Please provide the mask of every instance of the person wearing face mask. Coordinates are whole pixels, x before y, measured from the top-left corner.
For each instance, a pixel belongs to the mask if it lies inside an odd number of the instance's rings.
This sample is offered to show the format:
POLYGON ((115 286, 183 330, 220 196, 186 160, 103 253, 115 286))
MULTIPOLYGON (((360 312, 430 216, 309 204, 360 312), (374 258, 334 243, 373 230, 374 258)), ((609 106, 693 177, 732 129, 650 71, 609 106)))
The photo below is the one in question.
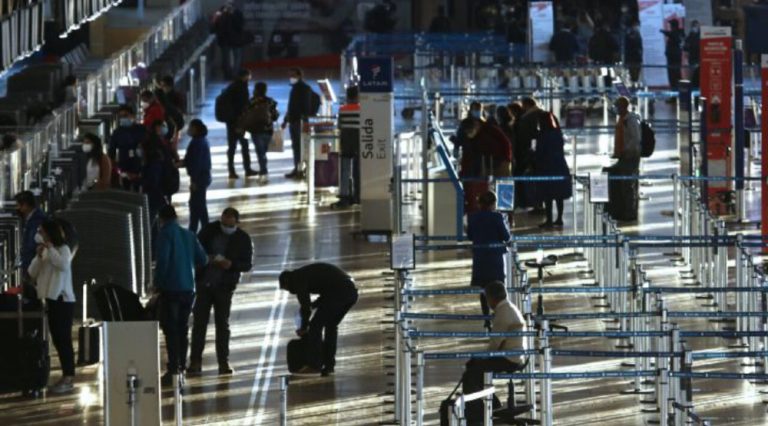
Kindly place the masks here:
MULTIPOLYGON (((618 115, 615 127, 614 148, 613 158, 617 159, 616 163, 609 167, 602 169, 610 175, 624 176, 639 174, 639 166, 641 158, 641 117, 637 114, 630 111, 630 100, 625 97, 620 97, 614 102, 618 115)), ((607 212, 616 220, 630 221, 637 219, 639 191, 637 180, 610 180, 609 185, 609 201, 606 207, 607 212)))
POLYGON ((112 164, 108 156, 104 152, 101 140, 98 136, 92 133, 87 133, 83 140, 82 149, 88 158, 86 170, 86 178, 83 184, 83 188, 89 190, 107 190, 111 187, 112 164))
POLYGON ((30 191, 24 191, 15 195, 16 209, 17 214, 22 220, 23 224, 21 238, 22 236, 20 253, 22 273, 24 282, 29 283, 30 281, 27 270, 32 260, 36 254, 37 243, 35 240, 35 236, 40 225, 47 217, 45 213, 38 207, 34 194, 30 191))
POLYGON ((168 125, 164 122, 157 121, 154 126, 155 146, 159 148, 161 161, 159 182, 163 197, 163 204, 172 204, 172 196, 176 194, 180 188, 180 173, 176 165, 179 161, 178 153, 174 146, 173 142, 167 138, 168 132, 168 125))
POLYGON ((152 91, 148 90, 144 90, 140 96, 141 101, 140 102, 143 113, 143 118, 142 125, 149 131, 151 131, 153 123, 158 120, 165 121, 166 114, 165 110, 152 91))
POLYGON ((237 76, 225 89, 228 94, 227 99, 230 103, 230 107, 233 113, 235 119, 226 123, 226 131, 228 148, 227 153, 229 179, 238 179, 234 161, 237 145, 240 145, 242 158, 242 162, 245 173, 247 177, 259 175, 251 167, 251 160, 249 148, 249 142, 243 129, 239 128, 238 123, 240 118, 249 107, 249 90, 248 83, 252 77, 249 70, 245 69, 240 69, 237 76))
POLYGON ((71 265, 72 259, 72 253, 65 241, 64 231, 56 221, 47 219, 40 226, 34 238, 37 244, 36 255, 29 265, 28 272, 37 287, 38 299, 46 301, 48 312, 48 322, 51 339, 58 353, 62 369, 63 377, 49 389, 53 393, 64 393, 72 391, 74 387, 75 366, 72 339, 72 327, 74 318, 75 298, 73 289, 71 265))
POLYGON ((302 121, 307 119, 310 115, 312 90, 303 79, 303 72, 297 68, 292 68, 289 73, 289 79, 291 87, 287 109, 282 126, 283 130, 288 126, 292 146, 294 167, 292 171, 285 175, 286 178, 293 179, 303 179, 303 173, 300 169, 301 160, 301 150, 302 146, 301 141, 302 121))
POLYGON ((207 139, 208 129, 200 119, 192 119, 189 124, 187 133, 191 140, 187 148, 185 156, 180 165, 185 167, 190 178, 190 196, 189 201, 190 217, 189 230, 196 233, 198 228, 209 223, 206 197, 207 189, 212 182, 210 145, 207 139))
POLYGON ((236 209, 229 207, 222 212, 220 220, 207 225, 198 233, 198 238, 207 255, 213 260, 196 275, 196 299, 193 311, 194 316, 189 368, 188 373, 200 373, 202 369, 202 356, 204 349, 211 308, 214 312, 216 342, 215 344, 219 375, 230 375, 234 372, 229 363, 229 342, 230 338, 229 319, 233 295, 242 273, 249 271, 252 267, 253 246, 250 236, 238 227, 240 215, 236 209))
POLYGON ((138 192, 140 185, 139 177, 141 169, 141 157, 137 154, 141 144, 147 136, 147 129, 135 120, 135 114, 133 108, 127 105, 121 105, 118 109, 118 126, 112 133, 109 144, 108 154, 113 163, 115 171, 116 178, 119 182, 119 186, 125 190, 138 192))
POLYGON ((161 380, 162 386, 171 386, 173 375, 183 373, 186 369, 188 345, 188 324, 195 296, 195 269, 204 267, 209 260, 194 233, 184 229, 178 224, 176 210, 170 205, 164 205, 158 213, 159 228, 155 252, 156 264, 154 272, 154 284, 159 297, 160 326, 165 336, 168 362, 166 371, 161 380))
POLYGON ((456 134, 451 137, 450 140, 454 145, 453 154, 456 158, 470 157, 472 152, 469 139, 462 129, 469 128, 469 122, 479 121, 483 122, 483 106, 480 102, 474 101, 470 103, 468 114, 461 122, 456 134))

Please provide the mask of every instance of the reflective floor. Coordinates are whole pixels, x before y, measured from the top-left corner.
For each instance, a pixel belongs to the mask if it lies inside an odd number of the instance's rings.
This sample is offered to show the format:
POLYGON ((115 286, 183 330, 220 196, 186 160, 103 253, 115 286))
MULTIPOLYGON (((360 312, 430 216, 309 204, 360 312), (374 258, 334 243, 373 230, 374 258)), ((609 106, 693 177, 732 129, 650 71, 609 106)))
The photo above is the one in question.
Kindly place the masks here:
MULTIPOLYGON (((254 237, 255 269, 244 277, 235 294, 232 316, 232 362, 237 374, 230 378, 218 378, 213 350, 213 325, 209 329, 203 376, 189 378, 184 405, 184 425, 276 425, 279 405, 279 377, 286 374, 285 345, 294 334, 294 317, 299 305, 290 295, 277 289, 277 275, 282 269, 296 267, 315 260, 333 262, 348 270, 357 280, 361 298, 341 325, 336 377, 292 378, 288 392, 289 425, 370 425, 391 423, 393 416, 392 377, 394 361, 391 335, 393 280, 388 271, 388 245, 358 236, 359 210, 333 210, 328 205, 336 199, 331 192, 323 192, 317 205, 307 206, 304 186, 281 177, 291 168, 290 152, 270 153, 270 184, 261 186, 254 180, 227 181, 225 134, 222 126, 213 120, 213 99, 223 85, 212 85, 201 115, 208 124, 214 160, 214 183, 208 194, 210 215, 215 218, 225 206, 234 206, 242 212, 242 227, 254 237)), ((558 425, 643 425, 658 418, 657 414, 641 411, 653 407, 642 403, 643 396, 620 394, 630 386, 625 380, 564 380, 554 383, 555 420, 558 425)), ((8 395, 0 398, 0 425, 102 425, 101 390, 97 382, 98 366, 79 368, 75 394, 31 399, 8 395)), ((694 382, 696 410, 717 425, 760 425, 768 422, 760 390, 768 388, 743 382, 703 380, 694 382)), ((420 255, 414 277, 416 288, 467 286, 471 261, 469 252, 440 252, 420 255)), ((641 224, 626 227, 628 232, 671 233, 671 220, 661 212, 670 209, 672 198, 669 183, 642 187, 648 199, 641 201, 641 224)), ((443 361, 427 364, 425 424, 438 424, 437 408, 461 375, 461 362, 443 361)), ((654 285, 683 285, 680 271, 663 252, 641 252, 641 261, 647 265, 654 285)), ((413 311, 451 313, 478 313, 477 296, 418 299, 413 311)), ((594 170, 610 162, 605 155, 594 154, 604 150, 610 138, 584 137, 579 139, 579 173, 594 170)), ((565 261, 549 271, 545 284, 576 285, 589 281, 584 261, 565 261)), ((593 311, 598 302, 587 296, 546 295, 545 304, 548 313, 593 311)), ((672 173, 680 164, 668 159, 674 155, 675 139, 669 135, 660 137, 656 155, 643 166, 646 173, 672 173)), ((621 369, 620 360, 571 358, 555 363, 555 371, 600 371, 621 369)), ((446 351, 482 349, 484 340, 425 340, 417 342, 421 349, 446 351)), ((613 350, 618 341, 607 339, 574 339, 554 341, 554 347, 613 350)), ((481 323, 420 322, 415 325, 424 330, 481 330, 481 323)), ((751 371, 736 360, 696 363, 697 371, 751 371)), ((539 217, 521 213, 515 217, 516 232, 538 233, 539 217)), ((695 349, 725 349, 730 341, 701 338, 689 343, 695 349)), ((573 330, 603 330, 611 325, 595 320, 566 323, 573 330)), ((670 299, 670 309, 695 309, 699 301, 681 295, 670 299)), ((679 324, 687 330, 716 330, 721 325, 695 320, 679 324)), ((163 393, 163 420, 172 421, 171 393, 163 393)), ((186 222, 186 194, 180 194, 174 201, 186 222)), ((571 206, 567 201, 564 234, 571 234, 571 206)), ((659 104, 656 114, 669 117, 672 109, 659 104)), ((284 110, 285 86, 274 95, 284 110)), ((409 223, 418 226, 418 210, 413 206, 409 223)), ((52 379, 59 378, 58 362, 54 354, 52 379)))

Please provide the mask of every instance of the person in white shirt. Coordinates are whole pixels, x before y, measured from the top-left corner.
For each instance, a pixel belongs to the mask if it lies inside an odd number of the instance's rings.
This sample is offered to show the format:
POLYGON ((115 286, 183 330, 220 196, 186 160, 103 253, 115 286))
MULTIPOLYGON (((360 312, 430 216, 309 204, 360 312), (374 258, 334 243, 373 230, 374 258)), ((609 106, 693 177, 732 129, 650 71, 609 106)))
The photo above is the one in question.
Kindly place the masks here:
MULTIPOLYGON (((524 318, 520 310, 508 300, 504 284, 498 280, 486 285, 484 291, 489 306, 493 311, 493 332, 515 332, 527 330, 524 318)), ((510 372, 522 370, 525 361, 523 356, 500 357, 502 356, 486 358, 474 358, 467 362, 463 380, 463 393, 468 394, 482 390, 484 386, 484 372, 510 372)), ((488 351, 504 351, 527 350, 527 341, 524 336, 519 337, 491 337, 488 347, 488 351)), ((466 418, 482 419, 482 400, 466 403, 466 418)), ((498 408, 500 404, 494 395, 494 408, 498 408)))
POLYGON ((613 157, 619 160, 615 166, 620 170, 626 171, 629 174, 637 174, 638 172, 641 154, 641 119, 638 114, 630 111, 630 100, 622 96, 615 101, 615 105, 618 116, 615 128, 614 152, 613 157))
POLYGON ((66 244, 64 231, 56 221, 48 219, 41 223, 34 240, 38 244, 37 252, 28 269, 28 273, 36 285, 38 297, 46 302, 48 310, 48 320, 51 338, 59 356, 63 374, 62 379, 49 389, 53 393, 65 393, 73 390, 73 386, 75 371, 74 352, 71 335, 76 301, 73 289, 71 268, 72 258, 71 250, 66 244))

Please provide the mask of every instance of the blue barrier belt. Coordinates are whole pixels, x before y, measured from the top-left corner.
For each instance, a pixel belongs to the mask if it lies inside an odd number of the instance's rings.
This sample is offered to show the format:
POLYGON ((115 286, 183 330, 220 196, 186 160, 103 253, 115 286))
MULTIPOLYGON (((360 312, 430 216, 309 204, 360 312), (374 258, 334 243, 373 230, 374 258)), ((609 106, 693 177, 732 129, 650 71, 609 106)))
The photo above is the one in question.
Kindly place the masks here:
POLYGON ((768 380, 768 374, 744 373, 735 373, 713 372, 684 372, 670 371, 669 374, 670 377, 698 379, 715 379, 738 380, 768 380))
POLYGON ((682 355, 682 352, 652 352, 630 351, 598 351, 576 350, 564 350, 554 349, 550 351, 552 356, 586 357, 611 357, 618 358, 622 357, 627 358, 637 357, 652 358, 659 358, 674 357, 682 355))
POLYGON ((440 314, 418 313, 403 312, 399 314, 401 319, 416 319, 439 320, 479 320, 481 321, 486 320, 492 320, 494 316, 488 315, 473 315, 451 314, 440 314))
POLYGON ((506 357, 527 356, 536 355, 540 352, 536 350, 506 350, 504 351, 484 351, 464 352, 442 353, 423 353, 424 359, 431 360, 469 359, 474 358, 483 358, 506 357))
POLYGON ((564 372, 548 373, 535 372, 533 373, 497 373, 493 375, 494 379, 506 380, 513 379, 545 379, 562 380, 575 379, 598 378, 623 378, 646 377, 656 377, 658 373, 654 370, 633 370, 631 371, 614 371, 592 372, 584 372, 568 373, 564 372))

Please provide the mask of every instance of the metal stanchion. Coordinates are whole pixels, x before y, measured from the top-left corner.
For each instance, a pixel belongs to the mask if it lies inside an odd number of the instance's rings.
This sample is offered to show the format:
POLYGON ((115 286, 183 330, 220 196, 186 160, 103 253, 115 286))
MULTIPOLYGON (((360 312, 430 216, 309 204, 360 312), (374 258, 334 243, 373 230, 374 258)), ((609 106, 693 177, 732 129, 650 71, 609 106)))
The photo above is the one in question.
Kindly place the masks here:
POLYGON ((288 406, 287 389, 288 391, 289 380, 290 376, 285 375, 280 377, 280 426, 287 426, 288 424, 287 416, 288 406))
POLYGON ((183 383, 183 376, 180 374, 173 374, 174 400, 174 419, 176 426, 182 426, 183 422, 183 398, 181 390, 183 383))
MULTIPOLYGON (((484 426, 492 426, 493 422, 493 394, 488 394, 484 399, 484 426)), ((484 388, 489 389, 494 387, 493 382, 493 372, 485 372, 484 375, 484 388)))
POLYGON ((402 398, 401 390, 402 384, 402 378, 401 374, 402 364, 402 338, 400 330, 401 326, 401 320, 400 316, 402 296, 401 293, 403 284, 402 277, 403 271, 397 270, 395 277, 394 314, 395 352, 395 376, 394 385, 395 407, 395 420, 401 420, 402 398))
POLYGON ((203 104, 205 100, 207 87, 207 59, 206 55, 201 55, 199 61, 199 66, 200 72, 199 70, 200 84, 200 104, 203 104))
POLYGON ((424 355, 420 350, 417 354, 417 366, 416 411, 416 426, 422 426, 423 422, 424 409, 423 392, 425 368, 424 355))
POLYGON ((130 426, 137 426, 136 405, 136 396, 137 390, 140 386, 140 382, 135 368, 131 367, 128 371, 127 377, 128 399, 128 404, 130 408, 130 426))
POLYGON ((187 104, 188 106, 189 114, 194 114, 194 109, 197 104, 196 99, 197 101, 197 94, 195 88, 195 70, 193 65, 189 70, 189 74, 188 95, 189 99, 187 104))

